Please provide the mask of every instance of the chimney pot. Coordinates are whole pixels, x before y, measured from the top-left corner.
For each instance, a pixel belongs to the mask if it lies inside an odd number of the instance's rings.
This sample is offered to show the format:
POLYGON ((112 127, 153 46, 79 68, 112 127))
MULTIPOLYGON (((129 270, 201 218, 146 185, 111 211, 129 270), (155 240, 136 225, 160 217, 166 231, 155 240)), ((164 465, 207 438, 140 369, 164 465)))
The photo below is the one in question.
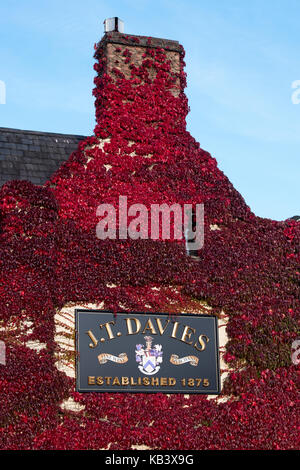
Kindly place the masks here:
POLYGON ((104 31, 105 33, 110 32, 117 32, 124 33, 124 23, 121 19, 117 17, 112 17, 114 18, 109 18, 104 20, 104 31))

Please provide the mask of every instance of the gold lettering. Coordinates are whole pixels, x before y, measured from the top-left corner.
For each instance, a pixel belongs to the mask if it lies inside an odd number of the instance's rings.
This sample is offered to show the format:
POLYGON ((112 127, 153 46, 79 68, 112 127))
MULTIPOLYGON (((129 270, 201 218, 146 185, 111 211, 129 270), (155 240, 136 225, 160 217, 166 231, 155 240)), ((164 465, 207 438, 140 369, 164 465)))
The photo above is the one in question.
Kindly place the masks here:
POLYGON ((88 376, 88 385, 94 385, 95 383, 95 377, 93 376, 88 376))
POLYGON ((197 342, 194 344, 194 347, 199 351, 204 351, 206 347, 206 343, 204 342, 204 338, 208 344, 209 340, 209 338, 205 335, 200 335, 198 339, 199 343, 201 347, 201 348, 198 347, 197 342))
POLYGON ((150 381, 148 377, 144 377, 143 380, 143 385, 147 386, 150 385, 150 381))
POLYGON ((157 334, 155 329, 150 318, 149 318, 142 333, 143 334, 145 334, 147 329, 148 330, 152 332, 151 333, 155 335, 157 334))
POLYGON ((103 385, 104 381, 103 382, 103 377, 97 377, 96 381, 97 385, 103 385))
POLYGON ((86 333, 90 338, 92 341, 93 342, 89 344, 90 349, 91 348, 95 348, 98 344, 98 341, 94 335, 91 330, 87 331, 86 333))
POLYGON ((129 378, 127 377, 122 377, 121 380, 122 385, 124 386, 129 385, 129 378))
POLYGON ((164 327, 162 327, 161 319, 160 318, 156 318, 156 321, 160 334, 163 335, 170 321, 171 320, 167 319, 164 327))
POLYGON ((165 377, 161 377, 161 386, 167 386, 167 378, 165 377))
POLYGON ((187 341, 187 339, 189 340, 192 334, 194 334, 196 330, 195 329, 188 326, 185 326, 184 329, 181 339, 181 341, 187 343, 187 344, 191 344, 194 342, 192 341, 187 341))
POLYGON ((187 382, 189 387, 194 387, 194 379, 193 378, 189 378, 187 382))
POLYGON ((140 319, 134 318, 126 318, 125 320, 127 324, 127 327, 128 335, 136 334, 139 333, 139 332, 141 328, 141 324, 139 320, 140 319), (133 332, 131 320, 135 321, 136 330, 137 331, 133 332))
POLYGON ((176 339, 177 330, 178 328, 179 322, 174 322, 173 330, 171 336, 171 337, 176 339))
POLYGON ((104 324, 100 324, 100 326, 101 330, 104 326, 106 328, 109 338, 110 339, 114 339, 114 337, 110 324, 115 325, 115 321, 111 321, 109 322, 108 322, 104 324))
POLYGON ((130 385, 137 385, 137 383, 135 382, 133 377, 131 377, 130 380, 130 385))
POLYGON ((151 380, 151 385, 154 386, 154 385, 159 386, 159 378, 156 378, 152 377, 151 380))
POLYGON ((116 385, 120 386, 120 382, 118 377, 115 377, 113 380, 112 385, 116 385))
POLYGON ((105 377, 106 383, 106 385, 110 385, 110 380, 113 378, 111 377, 105 377))
POLYGON ((175 386, 176 384, 176 379, 174 378, 169 378, 169 386, 175 386))

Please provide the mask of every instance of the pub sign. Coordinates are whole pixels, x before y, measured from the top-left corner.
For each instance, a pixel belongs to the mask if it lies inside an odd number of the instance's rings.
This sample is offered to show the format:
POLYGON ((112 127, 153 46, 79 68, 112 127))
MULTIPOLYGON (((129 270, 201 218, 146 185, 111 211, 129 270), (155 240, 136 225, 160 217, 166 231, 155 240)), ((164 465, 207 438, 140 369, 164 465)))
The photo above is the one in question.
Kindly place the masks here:
POLYGON ((176 316, 164 313, 121 312, 115 314, 109 311, 75 309, 76 329, 76 376, 77 392, 130 392, 155 393, 216 394, 220 393, 218 330, 217 317, 212 315, 182 314, 176 316))

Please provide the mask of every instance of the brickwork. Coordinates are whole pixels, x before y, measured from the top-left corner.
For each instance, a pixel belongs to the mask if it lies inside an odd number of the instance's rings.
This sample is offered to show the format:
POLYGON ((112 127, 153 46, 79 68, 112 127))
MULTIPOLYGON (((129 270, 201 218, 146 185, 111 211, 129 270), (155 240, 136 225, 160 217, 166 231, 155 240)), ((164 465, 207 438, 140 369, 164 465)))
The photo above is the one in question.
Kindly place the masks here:
MULTIPOLYGON (((145 58, 144 55, 147 48, 159 47, 165 50, 166 58, 167 62, 171 64, 171 72, 174 77, 174 88, 170 91, 177 97, 180 91, 180 82, 179 78, 180 70, 180 55, 183 51, 181 45, 176 41, 157 38, 149 38, 141 36, 129 36, 116 32, 112 32, 105 35, 102 40, 98 43, 98 47, 104 50, 107 61, 106 72, 115 79, 116 77, 112 70, 116 69, 123 73, 126 79, 131 78, 131 67, 133 63, 136 67, 140 66, 145 58)), ((149 76, 152 81, 155 78, 156 74, 154 67, 150 72, 149 76)))

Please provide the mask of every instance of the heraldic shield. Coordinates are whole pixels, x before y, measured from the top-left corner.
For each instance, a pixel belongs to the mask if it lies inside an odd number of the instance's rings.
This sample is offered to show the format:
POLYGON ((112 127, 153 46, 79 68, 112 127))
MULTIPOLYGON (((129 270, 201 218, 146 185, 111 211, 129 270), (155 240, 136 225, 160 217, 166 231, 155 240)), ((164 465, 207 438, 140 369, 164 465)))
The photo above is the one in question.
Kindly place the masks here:
POLYGON ((139 365, 138 366, 139 370, 144 374, 149 375, 154 375, 159 371, 163 356, 162 345, 156 344, 153 348, 151 347, 153 339, 151 336, 145 336, 144 338, 146 343, 146 347, 141 344, 137 344, 135 353, 136 355, 136 361, 139 365))

